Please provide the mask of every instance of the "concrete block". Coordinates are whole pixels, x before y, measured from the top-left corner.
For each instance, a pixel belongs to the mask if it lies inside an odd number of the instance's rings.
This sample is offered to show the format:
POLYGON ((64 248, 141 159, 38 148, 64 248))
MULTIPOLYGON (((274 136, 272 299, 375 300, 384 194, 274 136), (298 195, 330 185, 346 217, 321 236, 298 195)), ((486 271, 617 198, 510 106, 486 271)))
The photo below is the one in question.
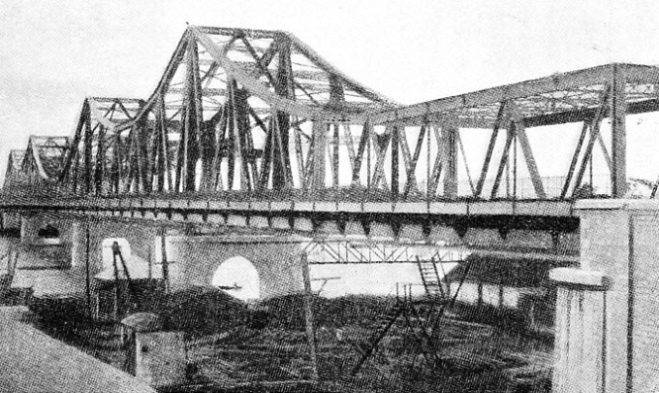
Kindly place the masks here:
POLYGON ((584 270, 571 268, 555 268, 550 271, 549 275, 551 280, 555 281, 560 285, 571 285, 584 286, 602 289, 606 287, 607 283, 607 279, 605 274, 601 272, 584 270))
POLYGON ((290 228, 290 223, 288 217, 278 216, 276 216, 271 218, 271 224, 273 228, 279 229, 283 229, 287 230, 292 228, 290 228))
POLYGON ((266 216, 258 215, 252 215, 251 217, 250 215, 249 223, 250 227, 259 228, 269 228, 268 219, 266 216))
POLYGON ((308 232, 312 232, 313 230, 313 226, 311 220, 308 218, 297 218, 297 216, 294 220, 294 229, 301 231, 308 232))
POLYGON ((399 234, 399 238, 412 241, 423 241, 427 239, 423 232, 423 226, 420 224, 412 225, 414 224, 405 224, 401 226, 399 234))
POLYGON ((247 217, 243 215, 231 214, 227 216, 227 225, 232 226, 243 226, 241 227, 247 226, 247 217))
POLYGON ((362 223, 358 221, 351 220, 346 223, 345 234, 346 235, 366 236, 362 223))
POLYGON ((224 225, 225 223, 225 219, 223 215, 219 214, 209 214, 207 218, 207 222, 213 224, 224 225))
POLYGON ((376 239, 387 240, 391 240, 395 239, 395 235, 393 230, 390 225, 384 223, 376 222, 372 222, 370 230, 370 237, 376 239))
POLYGON ((198 213, 191 213, 187 215, 187 221, 197 223, 204 223, 203 215, 198 213))
POLYGON ((133 348, 132 346, 133 353, 128 355, 134 356, 134 371, 136 377, 154 387, 162 387, 180 384, 185 381, 186 373, 186 359, 185 350, 182 332, 153 332, 149 333, 135 333, 135 343, 133 348))

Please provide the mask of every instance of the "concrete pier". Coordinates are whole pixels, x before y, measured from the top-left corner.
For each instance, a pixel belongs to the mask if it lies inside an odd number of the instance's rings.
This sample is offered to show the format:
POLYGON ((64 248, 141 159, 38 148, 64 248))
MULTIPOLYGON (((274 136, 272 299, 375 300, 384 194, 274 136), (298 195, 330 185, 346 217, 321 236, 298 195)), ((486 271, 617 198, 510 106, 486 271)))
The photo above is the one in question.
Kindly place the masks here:
POLYGON ((550 275, 559 285, 556 314, 555 365, 553 376, 553 391, 558 392, 652 392, 658 384, 659 364, 656 355, 659 348, 659 300, 657 293, 659 278, 659 202, 652 200, 590 200, 577 203, 577 210, 580 217, 581 243, 580 270, 555 269, 550 275))

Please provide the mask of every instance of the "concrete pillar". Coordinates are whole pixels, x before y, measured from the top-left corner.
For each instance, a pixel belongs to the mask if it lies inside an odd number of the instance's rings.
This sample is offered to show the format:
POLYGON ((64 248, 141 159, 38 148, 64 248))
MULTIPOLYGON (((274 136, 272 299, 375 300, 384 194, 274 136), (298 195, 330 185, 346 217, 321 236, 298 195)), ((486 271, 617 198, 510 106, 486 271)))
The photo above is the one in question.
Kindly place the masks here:
POLYGON ((554 392, 593 392, 653 391, 659 370, 656 354, 659 347, 659 302, 657 295, 659 249, 657 241, 659 237, 659 202, 652 200, 591 200, 579 202, 575 207, 580 218, 581 266, 568 272, 553 270, 550 275, 561 285, 557 299, 556 336, 555 347, 557 363, 554 372, 554 392))
POLYGON ((602 273, 569 268, 559 268, 551 271, 550 277, 559 284, 557 291, 557 307, 555 319, 555 336, 553 384, 553 392, 604 392, 605 372, 607 365, 617 367, 612 363, 607 364, 605 337, 605 300, 606 278, 602 273))
POLYGON ((5 230, 12 229, 20 229, 21 225, 21 216, 17 213, 11 212, 2 213, 2 215, 4 228, 5 230))
POLYGON ((21 228, 20 226, 21 233, 21 243, 26 244, 33 243, 37 239, 37 235, 39 230, 39 221, 36 217, 28 216, 21 216, 21 228))
POLYGON ((89 266, 90 278, 101 271, 103 269, 102 250, 102 246, 103 236, 96 228, 92 228, 89 222, 85 221, 77 221, 72 224, 71 229, 71 253, 72 267, 76 269, 86 270, 87 266, 87 258, 89 258, 89 266))

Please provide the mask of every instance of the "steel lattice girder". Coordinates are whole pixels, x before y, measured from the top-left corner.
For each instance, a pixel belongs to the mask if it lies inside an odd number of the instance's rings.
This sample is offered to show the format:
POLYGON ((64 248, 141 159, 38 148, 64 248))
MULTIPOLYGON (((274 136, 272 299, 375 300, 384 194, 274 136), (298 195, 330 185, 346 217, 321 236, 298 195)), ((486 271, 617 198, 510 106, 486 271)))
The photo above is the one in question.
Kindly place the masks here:
POLYGON ((543 78, 497 87, 380 112, 371 116, 371 121, 376 124, 392 122, 399 122, 403 124, 421 124, 426 121, 449 121, 456 126, 474 128, 493 128, 498 107, 503 102, 514 102, 520 109, 520 114, 527 127, 575 122, 591 119, 599 106, 598 98, 607 85, 612 82, 614 73, 618 73, 625 82, 625 100, 628 114, 645 113, 659 110, 659 92, 656 87, 659 82, 659 68, 654 66, 615 63, 582 70, 558 74, 543 78))
MULTIPOLYGON (((154 92, 147 100, 93 97, 86 99, 60 179, 73 182, 74 192, 78 183, 84 192, 210 192, 238 189, 252 191, 299 189, 322 195, 327 187, 326 174, 331 174, 331 188, 340 187, 339 166, 351 165, 352 184, 388 194, 382 198, 435 198, 441 188, 441 197, 457 198, 457 169, 460 150, 465 161, 459 128, 493 128, 489 149, 476 186, 469 175, 473 196, 481 197, 488 172, 496 175, 490 197, 497 198, 503 169, 507 167, 510 150, 519 143, 538 199, 547 196, 524 129, 541 125, 583 122, 590 135, 574 186, 569 182, 579 163, 572 164, 561 198, 569 197, 567 190, 579 188, 586 162, 596 141, 603 147, 611 173, 612 195, 621 196, 625 190, 624 116, 657 110, 657 68, 630 64, 611 64, 403 107, 347 77, 290 33, 275 31, 195 27, 187 28, 154 92), (607 115, 615 120, 610 156, 598 133, 599 123, 607 115), (507 140, 500 163, 490 162, 498 128, 506 132, 507 140), (425 195, 421 195, 419 160, 422 150, 428 156, 425 195), (341 140, 346 144, 349 162, 339 156, 341 140)), ((578 145, 574 157, 579 159, 583 147, 578 145)))

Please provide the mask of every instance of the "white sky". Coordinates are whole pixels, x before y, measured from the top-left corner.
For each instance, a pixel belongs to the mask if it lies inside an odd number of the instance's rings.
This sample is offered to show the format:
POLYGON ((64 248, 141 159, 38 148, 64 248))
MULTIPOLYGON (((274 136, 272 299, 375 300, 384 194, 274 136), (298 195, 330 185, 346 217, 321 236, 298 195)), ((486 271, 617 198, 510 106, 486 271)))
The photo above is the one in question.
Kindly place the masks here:
POLYGON ((357 1, 297 0, 279 1, 80 1, 36 1, 1 0, 0 9, 0 176, 4 173, 9 149, 25 148, 29 134, 70 135, 82 100, 87 95, 147 98, 155 86, 187 24, 288 30, 309 44, 325 58, 362 83, 402 103, 414 103, 484 88, 612 62, 659 64, 659 22, 659 2, 645 1, 403 1, 363 0, 357 1))

